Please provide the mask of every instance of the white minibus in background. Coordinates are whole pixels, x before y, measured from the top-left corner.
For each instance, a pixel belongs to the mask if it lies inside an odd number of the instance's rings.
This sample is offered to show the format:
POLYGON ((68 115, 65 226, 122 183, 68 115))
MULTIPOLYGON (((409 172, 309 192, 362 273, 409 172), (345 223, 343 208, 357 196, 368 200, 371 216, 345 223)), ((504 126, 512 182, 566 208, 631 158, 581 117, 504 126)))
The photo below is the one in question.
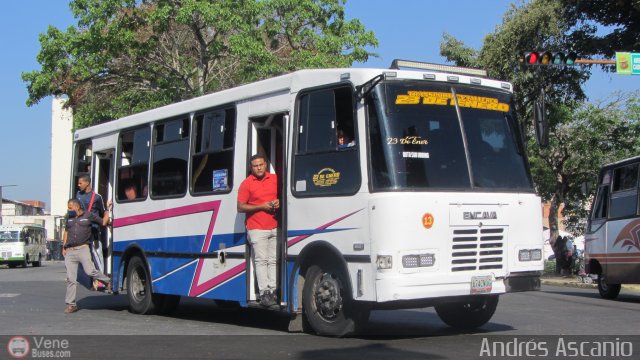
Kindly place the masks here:
POLYGON ((46 231, 44 227, 39 225, 31 224, 17 225, 0 225, 0 265, 8 265, 11 269, 21 265, 25 267, 30 263, 35 267, 41 266, 42 262, 46 257, 46 231))

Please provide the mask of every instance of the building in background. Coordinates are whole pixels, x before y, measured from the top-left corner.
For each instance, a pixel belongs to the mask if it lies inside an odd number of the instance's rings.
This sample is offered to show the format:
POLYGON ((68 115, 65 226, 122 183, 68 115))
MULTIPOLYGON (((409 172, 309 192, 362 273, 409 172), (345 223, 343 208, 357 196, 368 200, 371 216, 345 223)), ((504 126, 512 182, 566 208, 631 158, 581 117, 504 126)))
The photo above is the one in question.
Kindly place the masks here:
POLYGON ((29 200, 17 201, 6 199, 2 199, 2 205, 0 215, 1 222, 0 225, 24 225, 31 224, 43 226, 46 230, 47 250, 47 260, 62 260, 61 248, 63 224, 64 216, 48 214, 45 210, 46 203, 35 200, 29 200))
POLYGON ((71 109, 65 109, 64 106, 66 99, 59 97, 54 97, 52 102, 51 143, 51 209, 50 213, 55 216, 64 216, 67 211, 67 202, 69 198, 72 150, 72 133, 73 125, 71 109))

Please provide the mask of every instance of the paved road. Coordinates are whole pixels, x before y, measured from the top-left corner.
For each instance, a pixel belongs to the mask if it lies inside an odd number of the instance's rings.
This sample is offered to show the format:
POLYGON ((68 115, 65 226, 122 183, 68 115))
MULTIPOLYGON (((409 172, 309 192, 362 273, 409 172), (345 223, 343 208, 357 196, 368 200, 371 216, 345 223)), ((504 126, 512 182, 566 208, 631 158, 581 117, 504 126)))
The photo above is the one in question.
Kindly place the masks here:
MULTIPOLYGON (((33 343, 40 334, 47 338, 66 339, 74 346, 71 358, 106 358, 119 357, 130 358, 299 359, 327 358, 329 352, 332 359, 366 357, 370 359, 403 358, 439 358, 446 359, 477 358, 486 339, 525 341, 543 335, 554 335, 546 339, 552 342, 560 338, 589 334, 585 340, 595 342, 601 335, 624 336, 638 334, 637 323, 640 318, 640 293, 623 290, 617 302, 602 300, 595 290, 546 286, 539 292, 507 294, 502 296, 496 313, 490 322, 477 331, 467 334, 453 330, 440 321, 433 309, 374 311, 364 335, 348 339, 334 339, 287 332, 288 317, 283 314, 248 309, 236 310, 216 308, 209 300, 183 299, 178 311, 172 317, 132 315, 127 310, 126 295, 113 296, 81 289, 78 293, 80 312, 69 315, 64 314, 65 272, 62 262, 45 262, 42 268, 0 268, 0 359, 9 338, 14 335, 24 335, 33 343)), ((635 341, 634 356, 640 353, 640 336, 629 341, 635 341)))

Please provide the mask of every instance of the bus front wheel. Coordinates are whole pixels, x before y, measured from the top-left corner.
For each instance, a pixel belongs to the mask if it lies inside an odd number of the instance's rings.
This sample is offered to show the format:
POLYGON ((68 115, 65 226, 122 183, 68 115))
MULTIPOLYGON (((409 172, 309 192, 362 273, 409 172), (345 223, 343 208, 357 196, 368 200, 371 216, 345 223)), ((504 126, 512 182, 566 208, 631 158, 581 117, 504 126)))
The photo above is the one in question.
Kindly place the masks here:
POLYGON ((498 302, 498 295, 488 295, 486 296, 476 296, 468 298, 463 301, 442 303, 435 305, 435 309, 440 319, 448 325, 455 328, 462 329, 474 329, 483 325, 489 321, 495 312, 498 302))
POLYGON ((139 256, 133 256, 128 264, 127 275, 127 293, 130 311, 137 314, 154 314, 156 311, 156 305, 157 301, 154 301, 151 286, 151 279, 145 262, 139 256))
POLYGON ((621 288, 621 284, 609 284, 606 279, 605 275, 601 274, 598 277, 598 290, 602 298, 612 300, 618 297, 621 288))
POLYGON ((322 267, 314 265, 308 269, 306 273, 302 297, 303 312, 306 322, 317 335, 338 336, 343 336, 354 332, 357 318, 350 309, 351 305, 350 297, 346 285, 346 279, 343 272, 331 267, 322 267))

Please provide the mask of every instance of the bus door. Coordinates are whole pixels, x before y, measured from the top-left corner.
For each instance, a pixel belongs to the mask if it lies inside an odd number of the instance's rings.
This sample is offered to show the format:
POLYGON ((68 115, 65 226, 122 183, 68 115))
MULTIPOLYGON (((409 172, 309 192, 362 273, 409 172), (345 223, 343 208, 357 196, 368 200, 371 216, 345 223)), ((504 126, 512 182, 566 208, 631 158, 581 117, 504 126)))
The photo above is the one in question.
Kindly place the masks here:
MULTIPOLYGON (((263 154, 268 160, 268 172, 278 175, 278 194, 280 202, 280 210, 277 215, 278 221, 277 264, 277 292, 278 298, 281 302, 286 291, 285 271, 286 247, 286 226, 285 222, 286 216, 286 177, 286 126, 288 119, 288 113, 278 113, 250 119, 249 153, 247 159, 247 174, 250 174, 250 157, 255 154, 263 154)), ((246 255, 247 262, 248 300, 259 300, 257 282, 251 256, 251 248, 248 240, 246 255)))
MULTIPOLYGON (((108 201, 113 198, 114 180, 113 176, 114 172, 114 157, 115 149, 108 149, 95 152, 95 175, 94 191, 102 196, 105 208, 108 212, 107 205, 108 201)), ((105 274, 112 274, 112 231, 110 226, 106 226, 101 234, 101 241, 103 245, 104 269, 105 274)))

